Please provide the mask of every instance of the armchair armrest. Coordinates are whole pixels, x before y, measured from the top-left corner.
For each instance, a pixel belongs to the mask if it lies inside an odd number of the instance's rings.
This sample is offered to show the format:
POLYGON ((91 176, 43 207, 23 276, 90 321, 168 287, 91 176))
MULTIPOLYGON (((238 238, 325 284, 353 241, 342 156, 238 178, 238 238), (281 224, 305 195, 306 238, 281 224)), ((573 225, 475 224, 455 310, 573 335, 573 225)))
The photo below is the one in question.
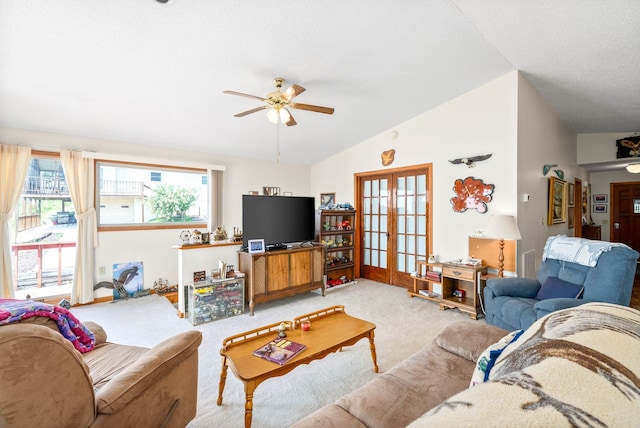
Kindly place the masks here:
POLYGON ((541 286, 536 280, 525 278, 492 278, 487 280, 485 291, 485 295, 489 292, 493 294, 489 297, 508 296, 528 298, 535 298, 541 286))
POLYGON ((558 310, 570 308, 578 306, 588 302, 588 301, 582 299, 570 298, 553 298, 549 299, 541 300, 534 304, 534 310, 536 311, 537 319, 547 314, 558 310))
POLYGON ((133 403, 137 403, 136 407, 138 412, 143 408, 151 409, 156 407, 147 405, 154 402, 158 397, 152 397, 157 389, 167 386, 178 394, 183 390, 183 382, 192 382, 192 376, 185 376, 184 370, 195 376, 195 385, 186 385, 197 390, 197 350, 202 340, 202 332, 191 330, 171 337, 152 348, 102 387, 96 394, 97 410, 99 414, 116 414, 133 403), (150 396, 148 402, 140 397, 146 395, 150 396))

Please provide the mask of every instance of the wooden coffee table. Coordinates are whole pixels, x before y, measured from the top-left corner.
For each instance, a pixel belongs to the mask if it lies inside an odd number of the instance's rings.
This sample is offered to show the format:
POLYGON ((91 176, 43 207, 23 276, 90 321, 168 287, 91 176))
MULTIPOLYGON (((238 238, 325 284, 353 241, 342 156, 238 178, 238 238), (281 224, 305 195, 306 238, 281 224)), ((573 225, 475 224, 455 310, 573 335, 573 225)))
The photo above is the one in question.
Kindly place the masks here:
POLYGON ((352 345, 364 338, 368 338, 369 342, 374 371, 378 372, 374 339, 375 324, 347 315, 344 311, 344 306, 338 305, 298 317, 291 321, 283 321, 287 326, 286 339, 306 345, 306 349, 282 365, 254 356, 253 352, 277 336, 280 322, 235 335, 224 339, 221 351, 222 363, 217 404, 221 406, 228 366, 235 376, 243 382, 246 396, 245 409, 245 428, 250 427, 252 419, 253 395, 258 385, 267 379, 284 375, 299 366, 324 357, 339 350, 343 347, 352 345), (303 331, 300 326, 302 320, 311 320, 311 330, 303 331))

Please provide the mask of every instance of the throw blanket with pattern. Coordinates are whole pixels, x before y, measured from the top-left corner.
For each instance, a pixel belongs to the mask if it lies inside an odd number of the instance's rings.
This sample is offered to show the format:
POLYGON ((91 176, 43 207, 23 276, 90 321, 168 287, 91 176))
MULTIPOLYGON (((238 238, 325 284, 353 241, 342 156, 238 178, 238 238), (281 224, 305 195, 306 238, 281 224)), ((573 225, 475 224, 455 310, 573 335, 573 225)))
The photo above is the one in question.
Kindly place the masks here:
POLYGON ((569 309, 553 312, 538 320, 515 341, 509 344, 497 359, 487 381, 455 395, 413 423, 409 428, 424 427, 475 426, 530 427, 637 427, 640 411, 640 311, 625 306, 593 302, 569 309))
POLYGON ((613 247, 618 246, 626 247, 625 244, 591 240, 581 238, 569 237, 562 235, 548 237, 543 252, 542 260, 544 261, 548 258, 558 260, 565 261, 592 267, 596 266, 600 255, 604 252, 610 251, 613 247))
POLYGON ((72 343, 76 350, 82 353, 88 352, 94 349, 95 343, 95 338, 93 333, 87 328, 70 312, 64 308, 45 303, 26 300, 8 299, 0 299, 0 326, 32 317, 42 316, 50 318, 55 321, 62 335, 72 343))

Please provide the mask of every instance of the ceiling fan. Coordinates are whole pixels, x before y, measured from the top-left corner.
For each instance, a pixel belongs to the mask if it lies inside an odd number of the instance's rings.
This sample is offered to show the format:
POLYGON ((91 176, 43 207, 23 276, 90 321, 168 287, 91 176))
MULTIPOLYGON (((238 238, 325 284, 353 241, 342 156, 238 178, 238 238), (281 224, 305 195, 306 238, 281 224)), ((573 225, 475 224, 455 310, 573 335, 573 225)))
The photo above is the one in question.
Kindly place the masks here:
POLYGON ((289 126, 293 126, 297 124, 288 108, 317 112, 327 114, 333 114, 335 108, 300 103, 296 103, 292 101, 295 97, 305 91, 306 89, 294 83, 282 93, 281 89, 285 80, 280 77, 273 79, 272 83, 276 87, 276 91, 270 93, 265 97, 261 97, 229 90, 222 91, 226 94, 236 95, 259 100, 265 102, 265 105, 233 115, 236 117, 242 117, 263 110, 267 110, 267 117, 273 123, 277 125, 279 121, 289 126))

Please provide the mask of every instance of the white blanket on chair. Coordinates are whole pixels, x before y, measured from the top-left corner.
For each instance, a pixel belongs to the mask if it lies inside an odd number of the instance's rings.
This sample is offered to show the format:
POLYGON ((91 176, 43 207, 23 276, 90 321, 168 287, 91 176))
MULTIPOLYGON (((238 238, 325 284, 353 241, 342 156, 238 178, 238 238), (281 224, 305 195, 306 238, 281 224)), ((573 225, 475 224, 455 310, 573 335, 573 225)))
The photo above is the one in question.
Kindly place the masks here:
POLYGON ((616 246, 626 246, 625 244, 591 240, 573 237, 568 237, 563 235, 549 237, 546 242, 543 253, 542 260, 551 259, 566 261, 592 267, 596 266, 599 257, 603 252, 607 252, 616 246))

